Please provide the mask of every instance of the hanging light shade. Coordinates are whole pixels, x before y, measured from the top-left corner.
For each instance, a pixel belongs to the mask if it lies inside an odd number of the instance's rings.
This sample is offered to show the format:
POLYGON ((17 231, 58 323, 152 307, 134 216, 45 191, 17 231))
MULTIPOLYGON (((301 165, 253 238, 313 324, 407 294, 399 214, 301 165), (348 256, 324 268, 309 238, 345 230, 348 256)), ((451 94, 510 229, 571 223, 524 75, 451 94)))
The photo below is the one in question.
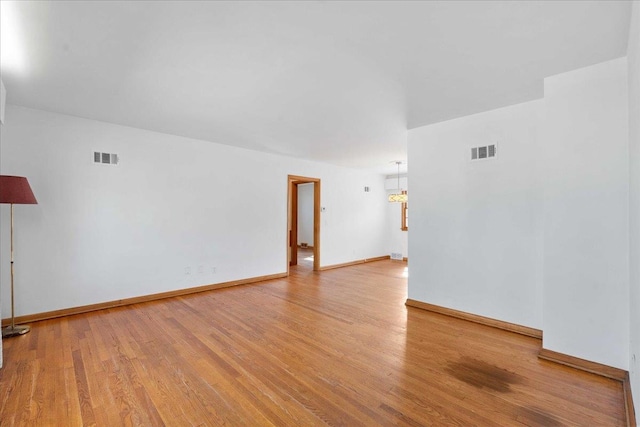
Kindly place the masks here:
POLYGON ((388 197, 388 201, 394 203, 404 203, 408 202, 408 196, 406 192, 402 192, 400 188, 400 166, 402 162, 400 161, 396 161, 397 166, 398 170, 397 175, 397 183, 398 181, 397 189, 399 193, 390 194, 388 197))
POLYGON ((408 195, 406 194, 390 194, 388 198, 388 201, 391 202, 397 202, 404 203, 408 202, 408 195))

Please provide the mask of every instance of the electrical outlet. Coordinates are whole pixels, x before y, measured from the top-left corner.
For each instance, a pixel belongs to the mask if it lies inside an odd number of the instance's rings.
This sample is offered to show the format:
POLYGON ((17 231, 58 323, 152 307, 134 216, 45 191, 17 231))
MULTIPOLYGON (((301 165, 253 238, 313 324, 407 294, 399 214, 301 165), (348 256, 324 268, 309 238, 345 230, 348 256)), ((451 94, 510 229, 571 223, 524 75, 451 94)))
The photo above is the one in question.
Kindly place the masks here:
POLYGON ((211 270, 212 274, 216 274, 216 267, 211 267, 211 270))
POLYGON ((185 275, 191 275, 191 268, 189 267, 185 267, 185 275))

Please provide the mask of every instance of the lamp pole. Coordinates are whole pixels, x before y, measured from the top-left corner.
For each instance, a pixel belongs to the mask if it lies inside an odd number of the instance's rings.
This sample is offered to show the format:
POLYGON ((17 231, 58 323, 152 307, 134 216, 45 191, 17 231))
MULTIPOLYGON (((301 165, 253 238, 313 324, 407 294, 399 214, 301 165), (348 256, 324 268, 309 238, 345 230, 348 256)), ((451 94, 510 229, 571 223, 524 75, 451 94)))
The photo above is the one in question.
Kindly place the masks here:
POLYGON ((10 205, 10 265, 11 287, 11 324, 2 330, 2 337, 9 337, 26 334, 30 331, 30 326, 15 326, 15 315, 14 292, 14 205, 12 202, 10 205))

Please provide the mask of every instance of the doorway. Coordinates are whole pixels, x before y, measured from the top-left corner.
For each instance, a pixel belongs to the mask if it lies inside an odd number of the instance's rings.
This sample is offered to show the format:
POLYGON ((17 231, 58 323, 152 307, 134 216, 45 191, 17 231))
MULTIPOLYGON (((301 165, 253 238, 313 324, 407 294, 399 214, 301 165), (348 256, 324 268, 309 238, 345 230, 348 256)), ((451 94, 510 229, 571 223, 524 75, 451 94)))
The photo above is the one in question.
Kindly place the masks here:
POLYGON ((287 231, 287 274, 289 271, 290 267, 298 265, 298 256, 304 254, 303 260, 310 262, 312 258, 313 271, 320 271, 320 265, 320 179, 292 175, 288 175, 288 222, 287 231), (311 186, 306 184, 312 184, 313 189, 312 208, 312 245, 307 242, 300 242, 301 220, 306 220, 299 215, 300 190, 303 185, 306 192, 311 186), (299 243, 304 247, 303 243, 307 243, 306 248, 299 248, 299 243))

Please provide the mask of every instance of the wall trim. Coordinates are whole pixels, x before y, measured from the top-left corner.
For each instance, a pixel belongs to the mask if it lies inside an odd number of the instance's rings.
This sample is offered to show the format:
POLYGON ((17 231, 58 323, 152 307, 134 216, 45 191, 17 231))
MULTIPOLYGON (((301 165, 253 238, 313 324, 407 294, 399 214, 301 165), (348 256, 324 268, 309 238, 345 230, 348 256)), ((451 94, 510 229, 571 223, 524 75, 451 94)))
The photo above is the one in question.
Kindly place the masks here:
POLYGON ((637 423, 635 415, 635 409, 633 400, 630 380, 628 372, 623 383, 623 387, 625 403, 625 409, 627 417, 627 427, 636 427, 637 423))
POLYGON ((542 348, 538 355, 539 358, 561 364, 602 376, 620 381, 624 381, 627 375, 627 371, 617 368, 583 359, 565 354, 542 348))
MULTIPOLYGON (((182 289, 171 291, 123 299, 57 310, 21 316, 16 316, 15 321, 21 324, 34 322, 78 314, 135 304, 203 292, 259 282, 287 277, 287 272, 273 274, 207 285, 182 289)), ((2 319, 2 326, 7 326, 12 322, 10 318, 2 319)))
POLYGON ((453 317, 512 332, 542 340, 542 331, 537 329, 508 322, 482 316, 441 306, 435 305, 420 301, 411 299, 407 299, 405 304, 408 306, 453 317))
POLYGON ((390 259, 390 255, 382 256, 371 258, 362 259, 345 263, 336 264, 319 267, 321 271, 351 266, 366 263, 379 261, 386 260, 390 259))
POLYGON ((622 384, 624 394, 625 408, 627 419, 627 427, 636 427, 635 409, 633 401, 629 375, 628 371, 621 369, 583 359, 565 354, 542 348, 539 352, 538 357, 542 359, 574 368, 615 380, 620 381, 622 384))

